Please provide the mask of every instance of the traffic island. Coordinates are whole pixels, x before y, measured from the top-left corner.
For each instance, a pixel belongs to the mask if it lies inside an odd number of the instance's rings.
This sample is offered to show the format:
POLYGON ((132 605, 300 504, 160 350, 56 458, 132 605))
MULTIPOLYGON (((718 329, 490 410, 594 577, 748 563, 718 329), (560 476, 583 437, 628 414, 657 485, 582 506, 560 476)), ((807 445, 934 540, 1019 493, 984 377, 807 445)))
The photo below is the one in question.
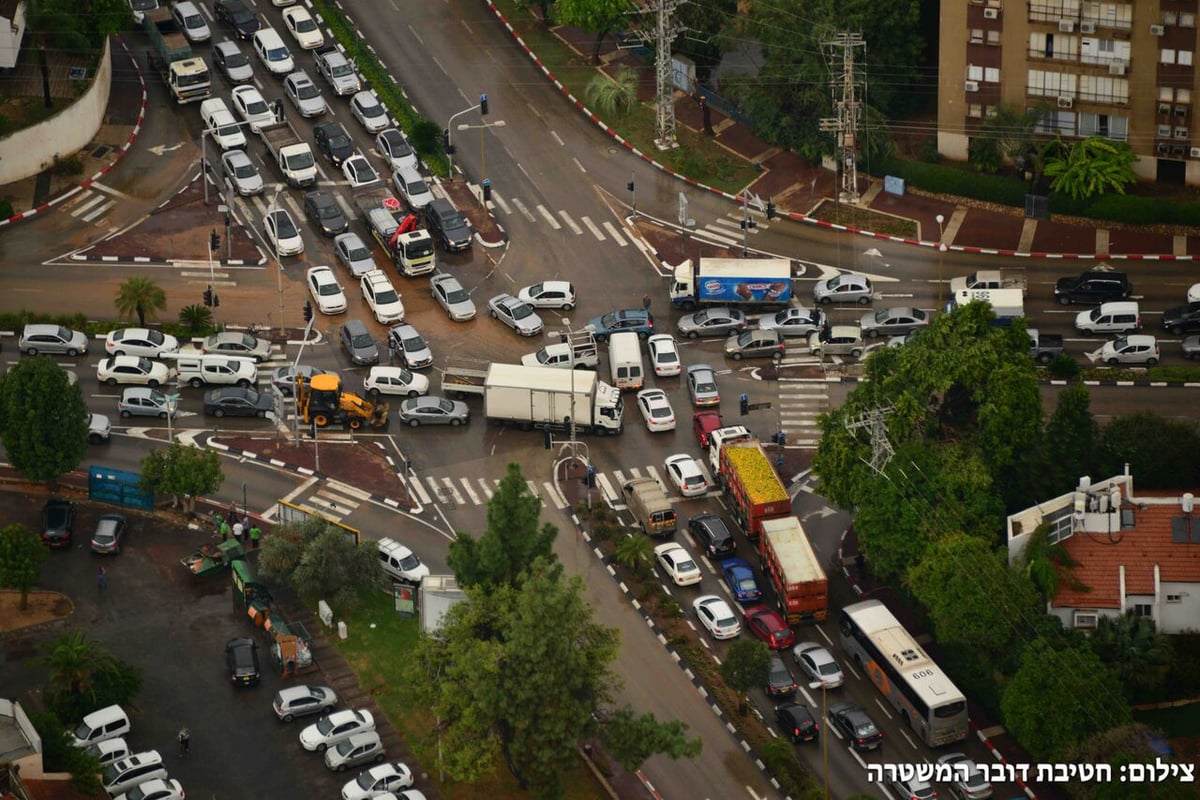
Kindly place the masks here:
POLYGON ((507 242, 506 233, 493 216, 490 209, 482 205, 479 189, 463 180, 450 180, 438 184, 457 209, 469 220, 473 232, 477 240, 483 247, 490 248, 502 246, 507 242))

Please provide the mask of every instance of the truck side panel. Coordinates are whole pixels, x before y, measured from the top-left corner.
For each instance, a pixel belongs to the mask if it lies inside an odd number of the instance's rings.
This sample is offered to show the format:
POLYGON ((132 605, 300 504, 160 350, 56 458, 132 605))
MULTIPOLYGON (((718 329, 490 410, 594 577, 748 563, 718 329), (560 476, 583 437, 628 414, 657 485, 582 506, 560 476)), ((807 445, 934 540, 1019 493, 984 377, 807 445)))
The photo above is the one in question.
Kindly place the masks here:
POLYGON ((790 274, 782 279, 777 276, 762 278, 748 276, 726 277, 716 276, 707 276, 701 273, 698 282, 698 298, 701 302, 710 303, 749 304, 767 304, 786 303, 791 297, 791 287, 790 274))

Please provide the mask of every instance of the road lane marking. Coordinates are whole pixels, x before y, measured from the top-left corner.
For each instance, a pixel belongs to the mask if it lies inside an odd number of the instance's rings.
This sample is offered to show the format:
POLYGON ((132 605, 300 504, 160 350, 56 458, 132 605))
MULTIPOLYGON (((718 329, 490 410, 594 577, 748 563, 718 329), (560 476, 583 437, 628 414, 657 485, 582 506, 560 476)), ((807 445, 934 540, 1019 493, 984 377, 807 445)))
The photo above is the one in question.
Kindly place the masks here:
POLYGON ((551 226, 555 230, 561 230, 562 226, 558 222, 556 218, 546 209, 544 205, 539 204, 536 208, 542 216, 551 226))
POLYGON ((604 228, 617 244, 621 247, 627 247, 628 244, 611 222, 606 221, 602 223, 604 228))
POLYGON ((589 230, 597 239, 599 241, 604 241, 607 239, 597 226, 587 216, 583 216, 581 220, 589 230))
POLYGON ((566 210, 560 210, 559 215, 575 235, 581 235, 583 231, 580 227, 570 216, 566 210))

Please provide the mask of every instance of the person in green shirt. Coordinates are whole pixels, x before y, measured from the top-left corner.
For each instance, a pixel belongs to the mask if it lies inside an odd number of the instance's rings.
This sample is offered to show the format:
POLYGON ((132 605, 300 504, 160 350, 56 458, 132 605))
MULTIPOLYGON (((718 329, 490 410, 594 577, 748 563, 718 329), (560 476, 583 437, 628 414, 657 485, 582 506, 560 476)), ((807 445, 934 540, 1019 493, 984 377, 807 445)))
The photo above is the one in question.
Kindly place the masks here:
POLYGON ((249 528, 249 536, 252 548, 257 549, 259 545, 259 540, 262 534, 261 530, 256 523, 249 528))

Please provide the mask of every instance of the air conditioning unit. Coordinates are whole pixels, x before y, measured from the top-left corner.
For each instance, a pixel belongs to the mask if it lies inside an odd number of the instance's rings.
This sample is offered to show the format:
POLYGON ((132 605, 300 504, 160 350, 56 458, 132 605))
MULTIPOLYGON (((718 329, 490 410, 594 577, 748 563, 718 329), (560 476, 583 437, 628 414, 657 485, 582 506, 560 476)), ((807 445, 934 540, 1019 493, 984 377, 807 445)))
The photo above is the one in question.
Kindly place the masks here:
POLYGON ((1089 22, 1085 21, 1080 23, 1080 32, 1087 34, 1094 34, 1096 31, 1096 24, 1093 22, 1089 22))
POLYGON ((1057 108, 1068 109, 1073 108, 1073 97, 1067 96, 1059 96, 1057 99, 1057 108))
POLYGON ((979 81, 965 81, 965 91, 970 93, 979 91, 979 81))
POLYGON ((1190 158, 1200 158, 1200 147, 1190 147, 1190 158))
POLYGON ((1109 64, 1109 75, 1124 76, 1126 73, 1127 66, 1125 62, 1117 61, 1109 64))
POLYGON ((1074 31, 1075 22, 1072 20, 1059 20, 1058 25, 1058 30, 1061 32, 1070 33, 1074 31))
POLYGON ((1163 36, 1165 32, 1165 27, 1162 25, 1156 24, 1154 25, 1150 25, 1150 34, 1154 36, 1163 36))
POLYGON ((984 19, 994 20, 998 19, 1000 14, 1000 9, 996 8, 984 8, 984 19))

